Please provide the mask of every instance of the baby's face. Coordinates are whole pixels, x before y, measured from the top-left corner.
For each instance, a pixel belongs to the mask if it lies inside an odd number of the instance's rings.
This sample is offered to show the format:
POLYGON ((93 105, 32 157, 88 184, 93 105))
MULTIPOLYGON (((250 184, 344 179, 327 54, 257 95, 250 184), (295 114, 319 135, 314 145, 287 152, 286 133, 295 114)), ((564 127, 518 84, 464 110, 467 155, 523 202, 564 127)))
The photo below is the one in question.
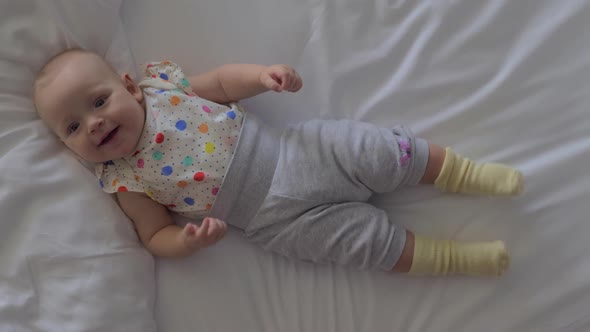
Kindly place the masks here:
POLYGON ((142 94, 138 87, 128 75, 117 76, 108 65, 94 54, 69 54, 54 70, 50 70, 42 85, 40 83, 34 98, 40 116, 65 144, 70 149, 84 160, 97 163, 120 158, 131 155, 137 145, 142 133, 145 117, 142 94))

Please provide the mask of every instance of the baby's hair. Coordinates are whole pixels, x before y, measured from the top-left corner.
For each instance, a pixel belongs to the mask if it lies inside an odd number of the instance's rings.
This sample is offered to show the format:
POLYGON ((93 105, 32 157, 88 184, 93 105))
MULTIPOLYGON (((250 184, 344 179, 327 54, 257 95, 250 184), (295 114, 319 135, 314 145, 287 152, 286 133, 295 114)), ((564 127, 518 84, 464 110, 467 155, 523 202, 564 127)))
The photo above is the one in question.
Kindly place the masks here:
POLYGON ((47 79, 52 68, 59 60, 68 55, 77 53, 84 54, 93 55, 102 60, 110 69, 114 75, 118 75, 117 74, 116 70, 106 61, 99 55, 94 52, 90 51, 80 48, 69 48, 58 53, 51 57, 41 68, 36 75, 33 84, 32 92, 33 94, 33 101, 35 101, 35 96, 38 89, 44 85, 44 81, 47 79))

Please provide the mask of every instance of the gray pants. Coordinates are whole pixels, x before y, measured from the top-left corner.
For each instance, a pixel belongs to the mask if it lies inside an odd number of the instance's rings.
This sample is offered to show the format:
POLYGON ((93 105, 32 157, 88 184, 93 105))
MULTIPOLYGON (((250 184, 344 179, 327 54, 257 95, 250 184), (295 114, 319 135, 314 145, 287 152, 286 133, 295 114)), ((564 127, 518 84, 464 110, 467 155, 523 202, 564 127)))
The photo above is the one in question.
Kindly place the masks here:
POLYGON ((247 238, 267 249, 289 257, 321 263, 334 263, 362 268, 380 268, 389 271, 399 259, 406 240, 405 229, 390 222, 385 212, 366 202, 375 193, 385 193, 394 191, 404 185, 416 185, 424 174, 428 158, 428 146, 426 141, 415 138, 404 128, 386 129, 371 124, 345 120, 333 121, 313 120, 283 131, 280 140, 280 148, 277 162, 268 192, 256 214, 245 228, 247 238))

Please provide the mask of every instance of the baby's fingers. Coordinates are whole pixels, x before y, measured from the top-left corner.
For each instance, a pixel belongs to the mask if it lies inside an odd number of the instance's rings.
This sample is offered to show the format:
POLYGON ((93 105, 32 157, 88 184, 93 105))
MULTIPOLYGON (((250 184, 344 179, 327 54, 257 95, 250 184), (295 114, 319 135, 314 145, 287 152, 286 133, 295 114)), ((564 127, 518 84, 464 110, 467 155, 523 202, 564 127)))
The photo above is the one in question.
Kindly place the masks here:
POLYGON ((190 223, 187 223, 183 229, 183 231, 186 235, 191 236, 192 236, 196 233, 197 227, 197 226, 189 222, 190 223))
POLYGON ((210 226, 210 218, 205 218, 202 222, 200 226, 195 233, 195 237, 200 239, 205 238, 208 233, 210 226))
POLYGON ((212 218, 211 225, 209 229, 208 236, 216 241, 217 240, 223 235, 224 231, 224 222, 218 219, 212 218))
POLYGON ((219 240, 224 237, 227 231, 227 223, 224 222, 220 220, 218 220, 220 227, 220 228, 219 232, 217 236, 217 240, 219 240))
POLYGON ((265 87, 272 90, 279 92, 281 91, 281 85, 279 84, 280 80, 279 80, 271 74, 264 74, 261 79, 262 82, 265 87))

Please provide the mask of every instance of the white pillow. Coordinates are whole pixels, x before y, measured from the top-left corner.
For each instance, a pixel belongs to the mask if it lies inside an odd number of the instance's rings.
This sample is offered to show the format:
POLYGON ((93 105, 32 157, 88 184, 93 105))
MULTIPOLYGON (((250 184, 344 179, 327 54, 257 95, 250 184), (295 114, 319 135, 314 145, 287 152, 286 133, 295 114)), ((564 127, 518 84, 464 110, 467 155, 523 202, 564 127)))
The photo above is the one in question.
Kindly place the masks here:
POLYGON ((106 56, 115 64, 132 64, 119 17, 120 0, 84 1, 52 0, 19 0, 0 2, 0 133, 0 249, 0 331, 156 331, 156 326, 153 314, 155 298, 154 262, 152 257, 141 246, 131 224, 112 199, 101 191, 94 178, 51 134, 36 116, 30 97, 32 81, 36 72, 49 57, 66 48, 77 46, 87 48, 106 56))

